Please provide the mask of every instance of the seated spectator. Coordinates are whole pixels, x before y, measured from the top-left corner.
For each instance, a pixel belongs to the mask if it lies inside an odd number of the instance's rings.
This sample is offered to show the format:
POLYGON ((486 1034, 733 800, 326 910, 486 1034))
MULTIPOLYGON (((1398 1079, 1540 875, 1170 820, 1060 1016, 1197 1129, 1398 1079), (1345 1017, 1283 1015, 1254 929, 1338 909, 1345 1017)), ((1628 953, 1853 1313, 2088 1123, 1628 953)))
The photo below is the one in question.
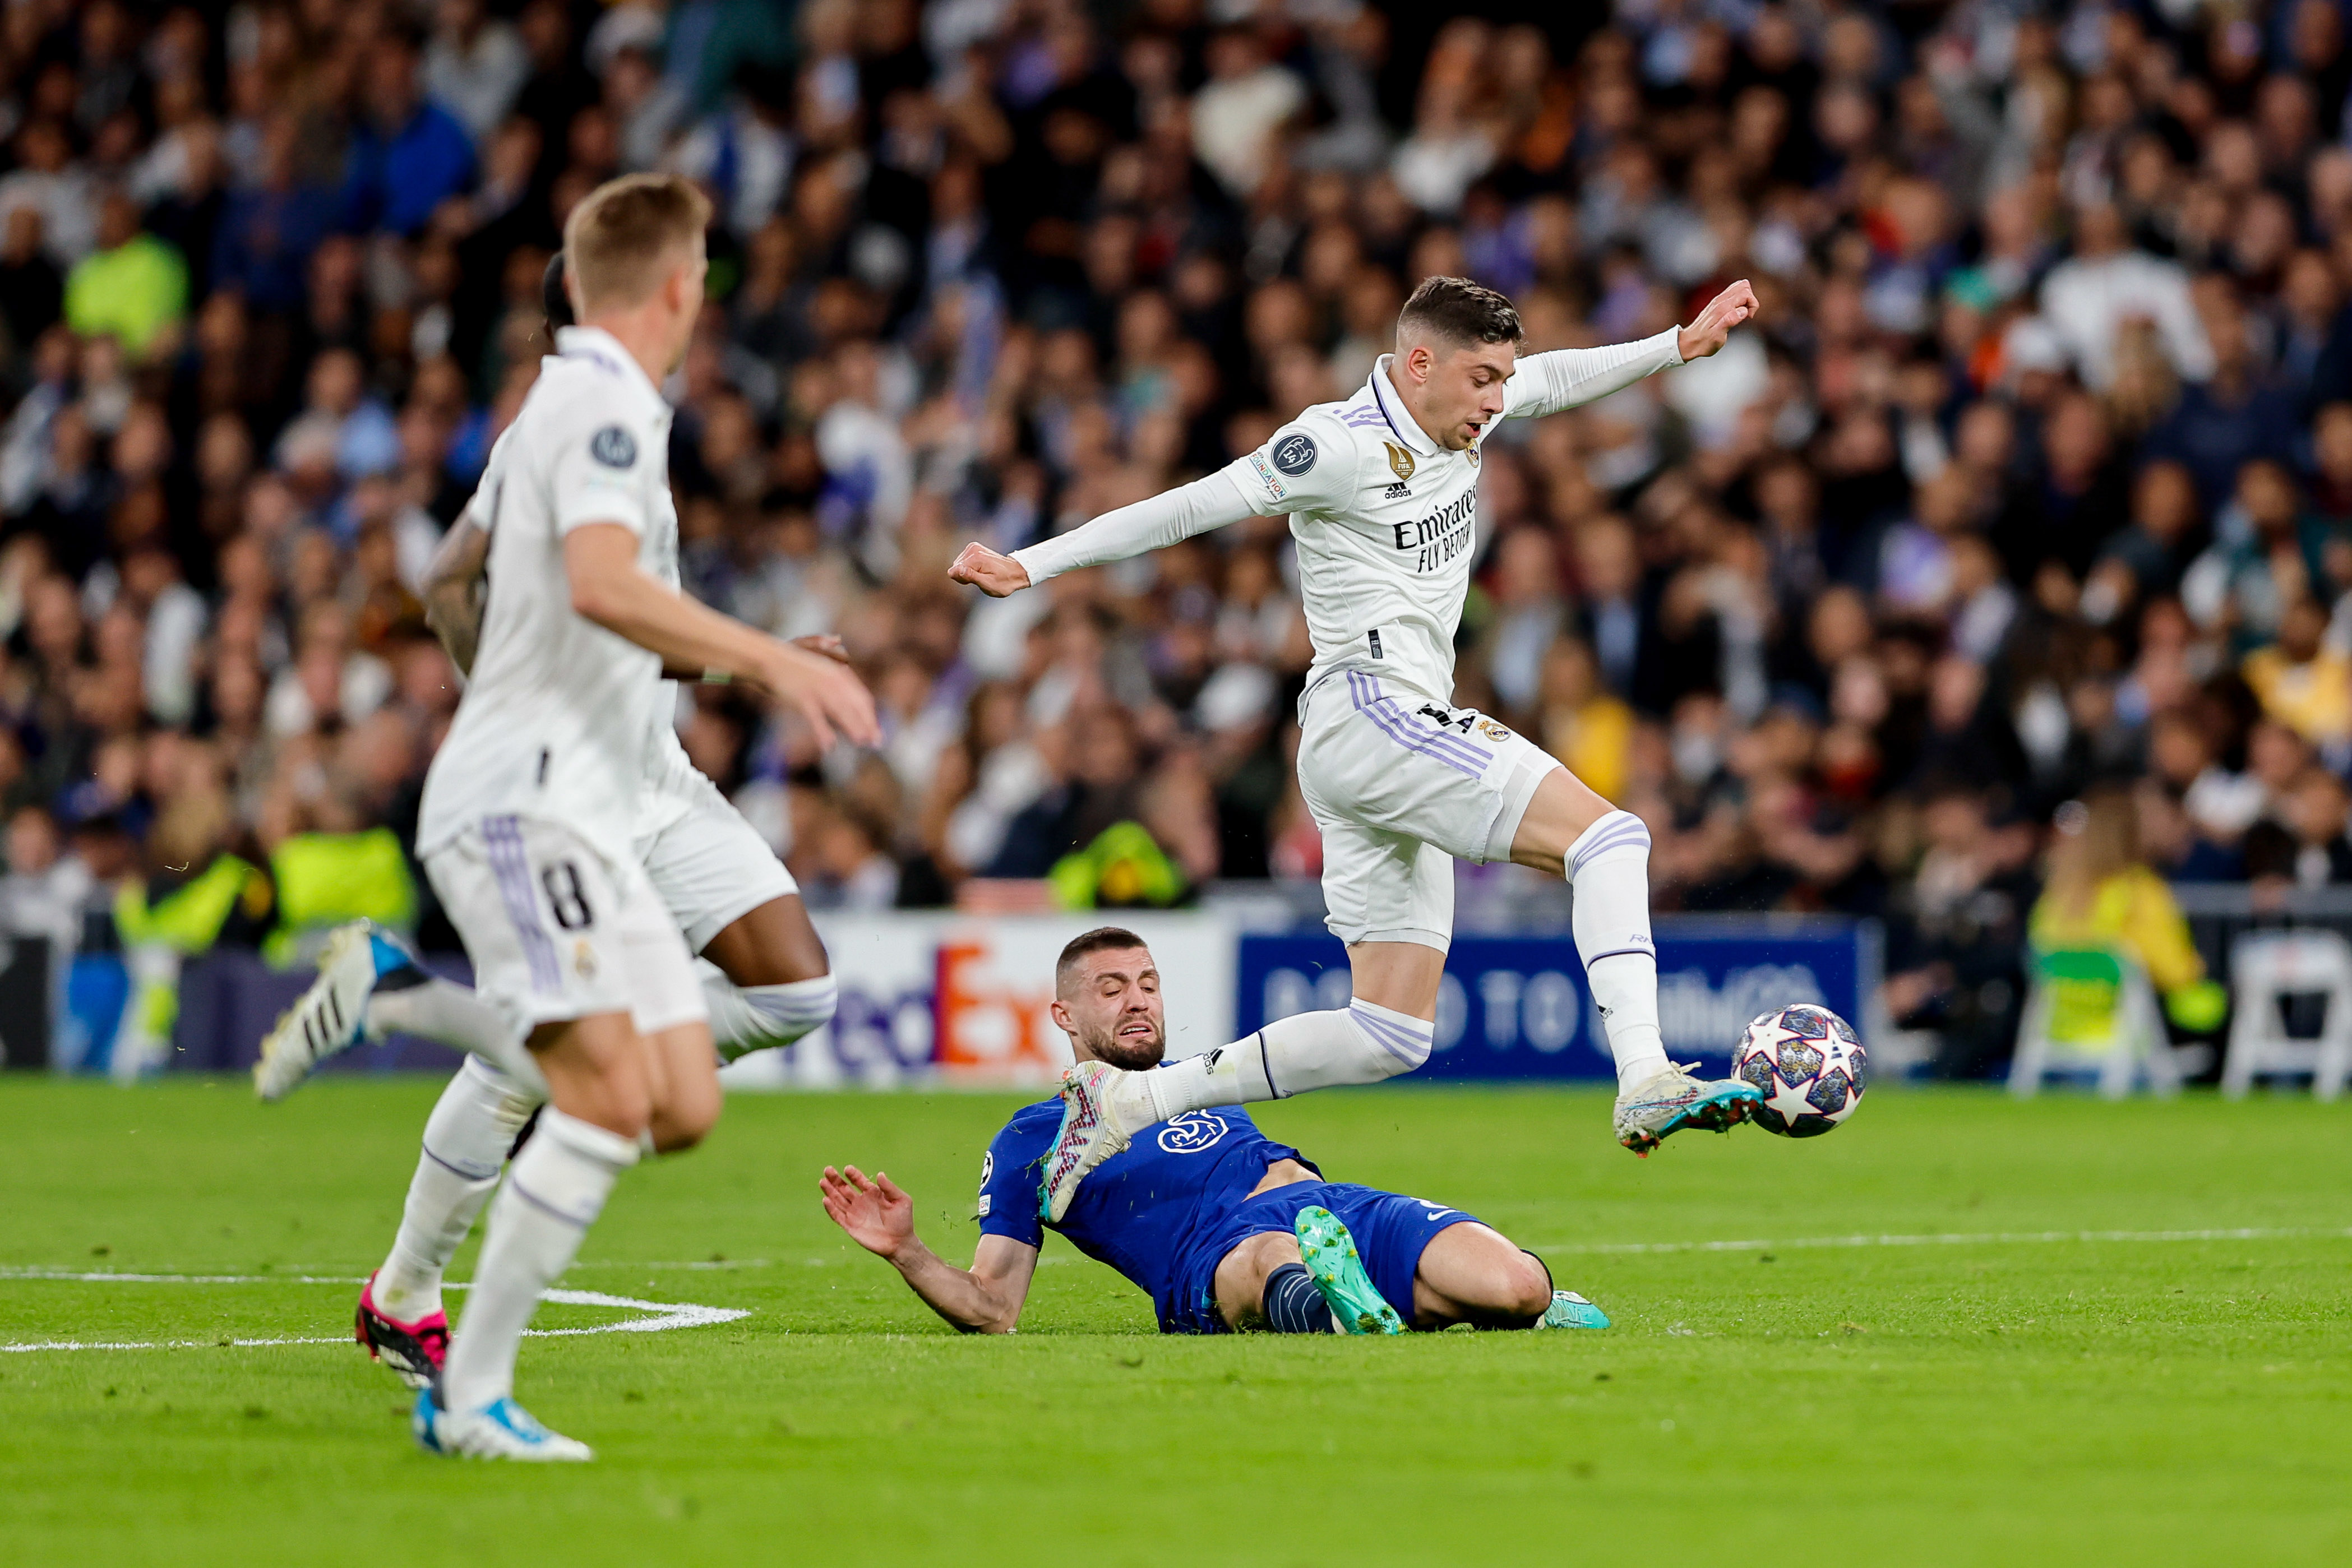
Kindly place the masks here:
POLYGON ((215 286, 242 298, 246 306, 256 313, 284 314, 298 310, 306 303, 310 256, 332 228, 338 210, 335 193, 306 178, 299 122, 289 112, 274 115, 261 130, 262 173, 258 183, 237 189, 229 197, 215 236, 212 270, 215 286))
POLYGON ((1891 893, 1888 909, 1889 951, 1885 1001, 1891 1016, 1907 1027, 1934 1027, 1944 1036, 1938 1068, 1945 1077, 1971 1078, 2008 1052, 2023 992, 2021 957, 2026 913, 2034 894, 2030 836, 1993 824, 1983 795, 1949 779, 1928 781, 1921 788, 1915 830, 1926 842, 1891 893))
POLYGON ((2215 349, 2190 299, 2189 276, 2179 266, 2133 247, 2120 212, 2111 201, 2085 201, 2074 210, 2073 256, 2053 267, 2042 285, 2041 315, 2057 335, 2086 385, 2103 391, 2114 376, 2116 331, 2121 321, 2137 317, 2151 319, 2175 371, 2184 382, 2201 382, 2216 371, 2215 349))
POLYGON ((96 249, 75 266, 65 283, 64 313, 67 323, 77 334, 112 336, 133 359, 144 359, 186 317, 188 280, 186 263, 173 248, 142 229, 139 210, 125 192, 114 188, 100 200, 96 249))
POLYGON ((367 389, 359 355, 348 349, 330 349, 312 361, 304 409, 280 436, 277 452, 278 465, 290 471, 302 467, 304 453, 315 449, 330 455, 334 476, 344 483, 387 472, 397 465, 402 455, 398 424, 386 406, 367 389))
POLYGON ((2257 457, 2238 471, 2236 499, 2251 528, 2242 538, 2217 541, 2193 561, 2181 580, 2180 601, 2202 629, 2226 632, 2239 656, 2276 639, 2287 605, 2310 591, 2310 576, 2299 533, 2299 499, 2294 479, 2283 463, 2257 457))
POLYGON ((28 203, 8 210, 0 231, 0 320, 7 329, 6 353, 14 359, 28 359, 35 344, 61 317, 63 307, 63 276, 44 251, 41 210, 28 203))
POLYGON ((1542 746, 1607 801, 1621 802, 1625 799, 1635 717, 1630 706, 1601 685, 1592 651, 1580 639, 1561 636, 1551 644, 1543 663, 1540 695, 1542 746))
POLYGON ((2210 379, 2185 388, 2174 411, 2147 432, 2144 448, 2149 455, 2177 458, 2191 471, 2208 505, 2219 505, 2245 464, 2257 458, 2287 461, 2299 422, 2294 395, 2271 379, 2255 355, 2244 308, 2231 282, 2217 273, 2200 280, 2197 299, 2213 346, 2214 368, 2210 379))
POLYGON ((2142 778, 2133 789, 2141 844, 2150 865, 2169 883, 2232 882, 2243 879, 2243 857, 2201 833, 2192 822, 2179 796, 2159 779, 2142 778))
POLYGON ((2226 992, 2206 976, 2202 960, 2190 940, 2187 924, 2167 886, 2141 856, 2135 804, 2127 789, 2103 785, 2060 817, 2058 841, 2051 855, 2048 886, 2033 906, 2029 930, 2037 948, 2107 947, 2121 951, 2146 970, 2175 1023, 2199 1032, 2217 1027, 2227 1009, 2226 992))
POLYGON ((419 230, 443 200, 468 189, 476 174, 475 152, 465 129, 448 110, 425 98, 419 80, 417 43, 412 32, 394 27, 379 35, 362 63, 363 113, 352 133, 341 196, 341 221, 346 229, 362 233, 380 228, 405 235, 419 230))
POLYGON ((2352 657, 2323 643, 2328 618, 2309 598, 2297 599, 2284 612, 2277 643, 2249 653, 2242 664, 2243 678, 2261 701, 2264 714, 2321 748, 2352 746, 2352 657))
POLYGON ((2202 517, 2194 481, 2188 469, 2175 459, 2160 459, 2143 467, 2134 482, 2131 494, 2131 517, 2128 526, 2110 537, 2102 549, 2101 563, 2113 561, 2129 573, 2131 594, 2119 608, 2175 591, 2189 561, 2189 550, 2202 517))
POLYGON ((2325 768, 2313 768, 2296 780, 2283 800, 2280 817, 2296 841, 2293 877, 2297 885, 2309 888, 2352 882, 2352 841, 2347 841, 2347 795, 2344 779, 2325 768))

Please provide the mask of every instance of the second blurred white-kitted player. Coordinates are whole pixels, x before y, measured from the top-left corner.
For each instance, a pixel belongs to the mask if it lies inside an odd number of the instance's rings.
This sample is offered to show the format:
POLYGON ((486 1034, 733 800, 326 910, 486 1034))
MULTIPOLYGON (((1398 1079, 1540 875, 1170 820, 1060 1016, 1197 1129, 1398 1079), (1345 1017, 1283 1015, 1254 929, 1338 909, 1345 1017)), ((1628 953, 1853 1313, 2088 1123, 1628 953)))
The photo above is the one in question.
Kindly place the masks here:
POLYGON ((517 418, 488 544, 488 592, 470 683, 425 784, 417 852, 471 958, 481 996, 514 1018, 548 1083, 551 1102, 491 1208, 484 1248, 441 1379, 418 1396, 418 1440, 430 1450, 528 1459, 587 1459, 587 1447, 547 1430, 510 1398, 518 1341, 542 1291, 567 1268, 620 1172, 636 1162, 643 1143, 666 1151, 692 1145, 716 1123, 720 1097, 702 996, 684 939, 634 856, 666 667, 716 671, 747 680, 793 704, 824 740, 875 738, 872 700, 843 665, 778 642, 683 597, 660 576, 666 540, 649 525, 666 480, 669 409, 656 389, 684 355, 704 291, 707 202, 688 182, 670 176, 629 176, 599 188, 567 220, 565 247, 580 327, 566 329, 517 418))
MULTIPOLYGON (((362 920, 335 932, 326 946, 318 979, 263 1040, 254 1082, 264 1100, 282 1099, 329 1057, 394 1031, 412 1034, 474 1053, 453 1077, 428 1116, 398 1229, 384 1262, 362 1285, 355 1315, 357 1342, 414 1387, 424 1388, 446 1364, 448 1333, 442 1279, 547 1092, 524 1041, 522 1024, 466 987, 427 973, 395 936, 362 920)), ((828 958, 791 876, 751 825, 685 756, 673 723, 673 700, 667 692, 652 714, 643 816, 632 852, 692 950, 709 962, 701 985, 714 1040, 722 1061, 791 1042, 831 1019, 835 999, 828 958)), ((497 440, 476 493, 436 551, 422 590, 427 621, 461 674, 471 674, 482 632, 486 561, 515 448, 511 428, 497 440)), ((678 589, 676 506, 667 486, 650 488, 646 553, 663 582, 678 589)), ((559 250, 541 278, 546 341, 575 323, 559 250)), ((838 654, 837 638, 795 638, 795 645, 838 654)), ((669 670, 676 678, 703 677, 703 670, 669 670)))
POLYGON ((950 574, 1000 597, 1078 568, 1125 559, 1255 516, 1288 516, 1315 658, 1299 706, 1298 784, 1323 835, 1328 925, 1348 945, 1354 985, 1351 1007, 1285 1018, 1248 1039, 1156 1071, 1128 1074, 1091 1062, 1066 1075, 1066 1126, 1045 1173, 1044 1206, 1058 1220, 1087 1171, 1124 1146, 1132 1131, 1184 1112, 1391 1077, 1426 1061, 1453 917, 1453 859, 1511 860, 1570 880, 1573 934, 1619 1071, 1615 1136, 1640 1154, 1683 1127, 1724 1127, 1741 1118, 1757 1092, 1734 1079, 1705 1083, 1666 1060, 1658 1019, 1644 824, 1593 792, 1539 747, 1485 715, 1453 705, 1454 644, 1476 546, 1475 495, 1483 442, 1499 419, 1560 413, 1717 350, 1758 307, 1745 279, 1723 290, 1692 322, 1635 343, 1518 356, 1521 321, 1508 299, 1464 277, 1425 278, 1400 313, 1394 347, 1350 398, 1309 408, 1257 451, 1203 478, 1007 556, 971 544, 950 574))

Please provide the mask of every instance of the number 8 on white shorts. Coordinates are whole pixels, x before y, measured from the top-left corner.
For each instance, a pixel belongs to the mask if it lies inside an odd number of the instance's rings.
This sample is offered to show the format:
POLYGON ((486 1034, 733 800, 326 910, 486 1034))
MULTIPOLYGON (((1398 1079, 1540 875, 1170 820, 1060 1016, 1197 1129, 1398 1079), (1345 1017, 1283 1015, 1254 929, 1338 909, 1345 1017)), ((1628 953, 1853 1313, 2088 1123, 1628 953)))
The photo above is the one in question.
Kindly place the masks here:
POLYGON ((667 910, 635 862, 614 863, 566 827, 544 820, 508 815, 484 818, 425 859, 427 875, 476 965, 475 988, 527 1030, 544 1024, 626 1010, 643 1033, 656 1032, 706 1017, 690 955, 667 910))

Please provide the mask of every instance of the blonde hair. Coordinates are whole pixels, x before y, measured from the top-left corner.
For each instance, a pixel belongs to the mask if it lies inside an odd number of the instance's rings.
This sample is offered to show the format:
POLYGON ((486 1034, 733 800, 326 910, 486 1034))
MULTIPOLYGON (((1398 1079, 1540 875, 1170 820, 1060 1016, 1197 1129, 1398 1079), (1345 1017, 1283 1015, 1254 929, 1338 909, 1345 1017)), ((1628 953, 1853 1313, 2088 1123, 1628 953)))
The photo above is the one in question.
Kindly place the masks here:
POLYGON ((640 303, 662 282, 675 256, 700 240, 713 211, 708 199, 693 183, 676 174, 637 173, 606 182, 580 202, 564 223, 563 250, 573 289, 583 310, 640 303))
POLYGON ((2069 833, 2062 824, 2062 836, 2051 855, 2048 894, 2057 907, 2077 916, 2090 913, 2101 883, 2142 862, 2136 801, 2127 788, 2104 784, 2086 791, 2081 803, 2083 813, 2079 828, 2069 833))

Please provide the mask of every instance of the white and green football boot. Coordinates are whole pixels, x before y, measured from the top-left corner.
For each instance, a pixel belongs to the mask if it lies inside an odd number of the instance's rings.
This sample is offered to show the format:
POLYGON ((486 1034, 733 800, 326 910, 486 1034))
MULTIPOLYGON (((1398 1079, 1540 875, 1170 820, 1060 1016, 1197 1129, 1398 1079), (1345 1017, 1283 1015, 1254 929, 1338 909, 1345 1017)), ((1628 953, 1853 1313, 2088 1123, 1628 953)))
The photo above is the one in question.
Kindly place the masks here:
POLYGON ((1619 1144, 1643 1157, 1668 1135, 1691 1127, 1723 1133, 1745 1119, 1763 1096, 1754 1086, 1738 1079, 1703 1081, 1692 1076, 1691 1066, 1670 1065, 1634 1089, 1622 1092, 1615 1103, 1612 1125, 1619 1144))
POLYGON ((1301 1209, 1294 1220, 1294 1230, 1304 1263, 1343 1332, 1355 1334, 1402 1334, 1405 1330, 1400 1317, 1370 1280, 1350 1233, 1333 1213, 1318 1206, 1301 1209))
POLYGON ((1612 1322, 1601 1310, 1578 1292, 1555 1289, 1549 1307, 1532 1327, 1541 1330, 1580 1329, 1607 1329, 1612 1322))

